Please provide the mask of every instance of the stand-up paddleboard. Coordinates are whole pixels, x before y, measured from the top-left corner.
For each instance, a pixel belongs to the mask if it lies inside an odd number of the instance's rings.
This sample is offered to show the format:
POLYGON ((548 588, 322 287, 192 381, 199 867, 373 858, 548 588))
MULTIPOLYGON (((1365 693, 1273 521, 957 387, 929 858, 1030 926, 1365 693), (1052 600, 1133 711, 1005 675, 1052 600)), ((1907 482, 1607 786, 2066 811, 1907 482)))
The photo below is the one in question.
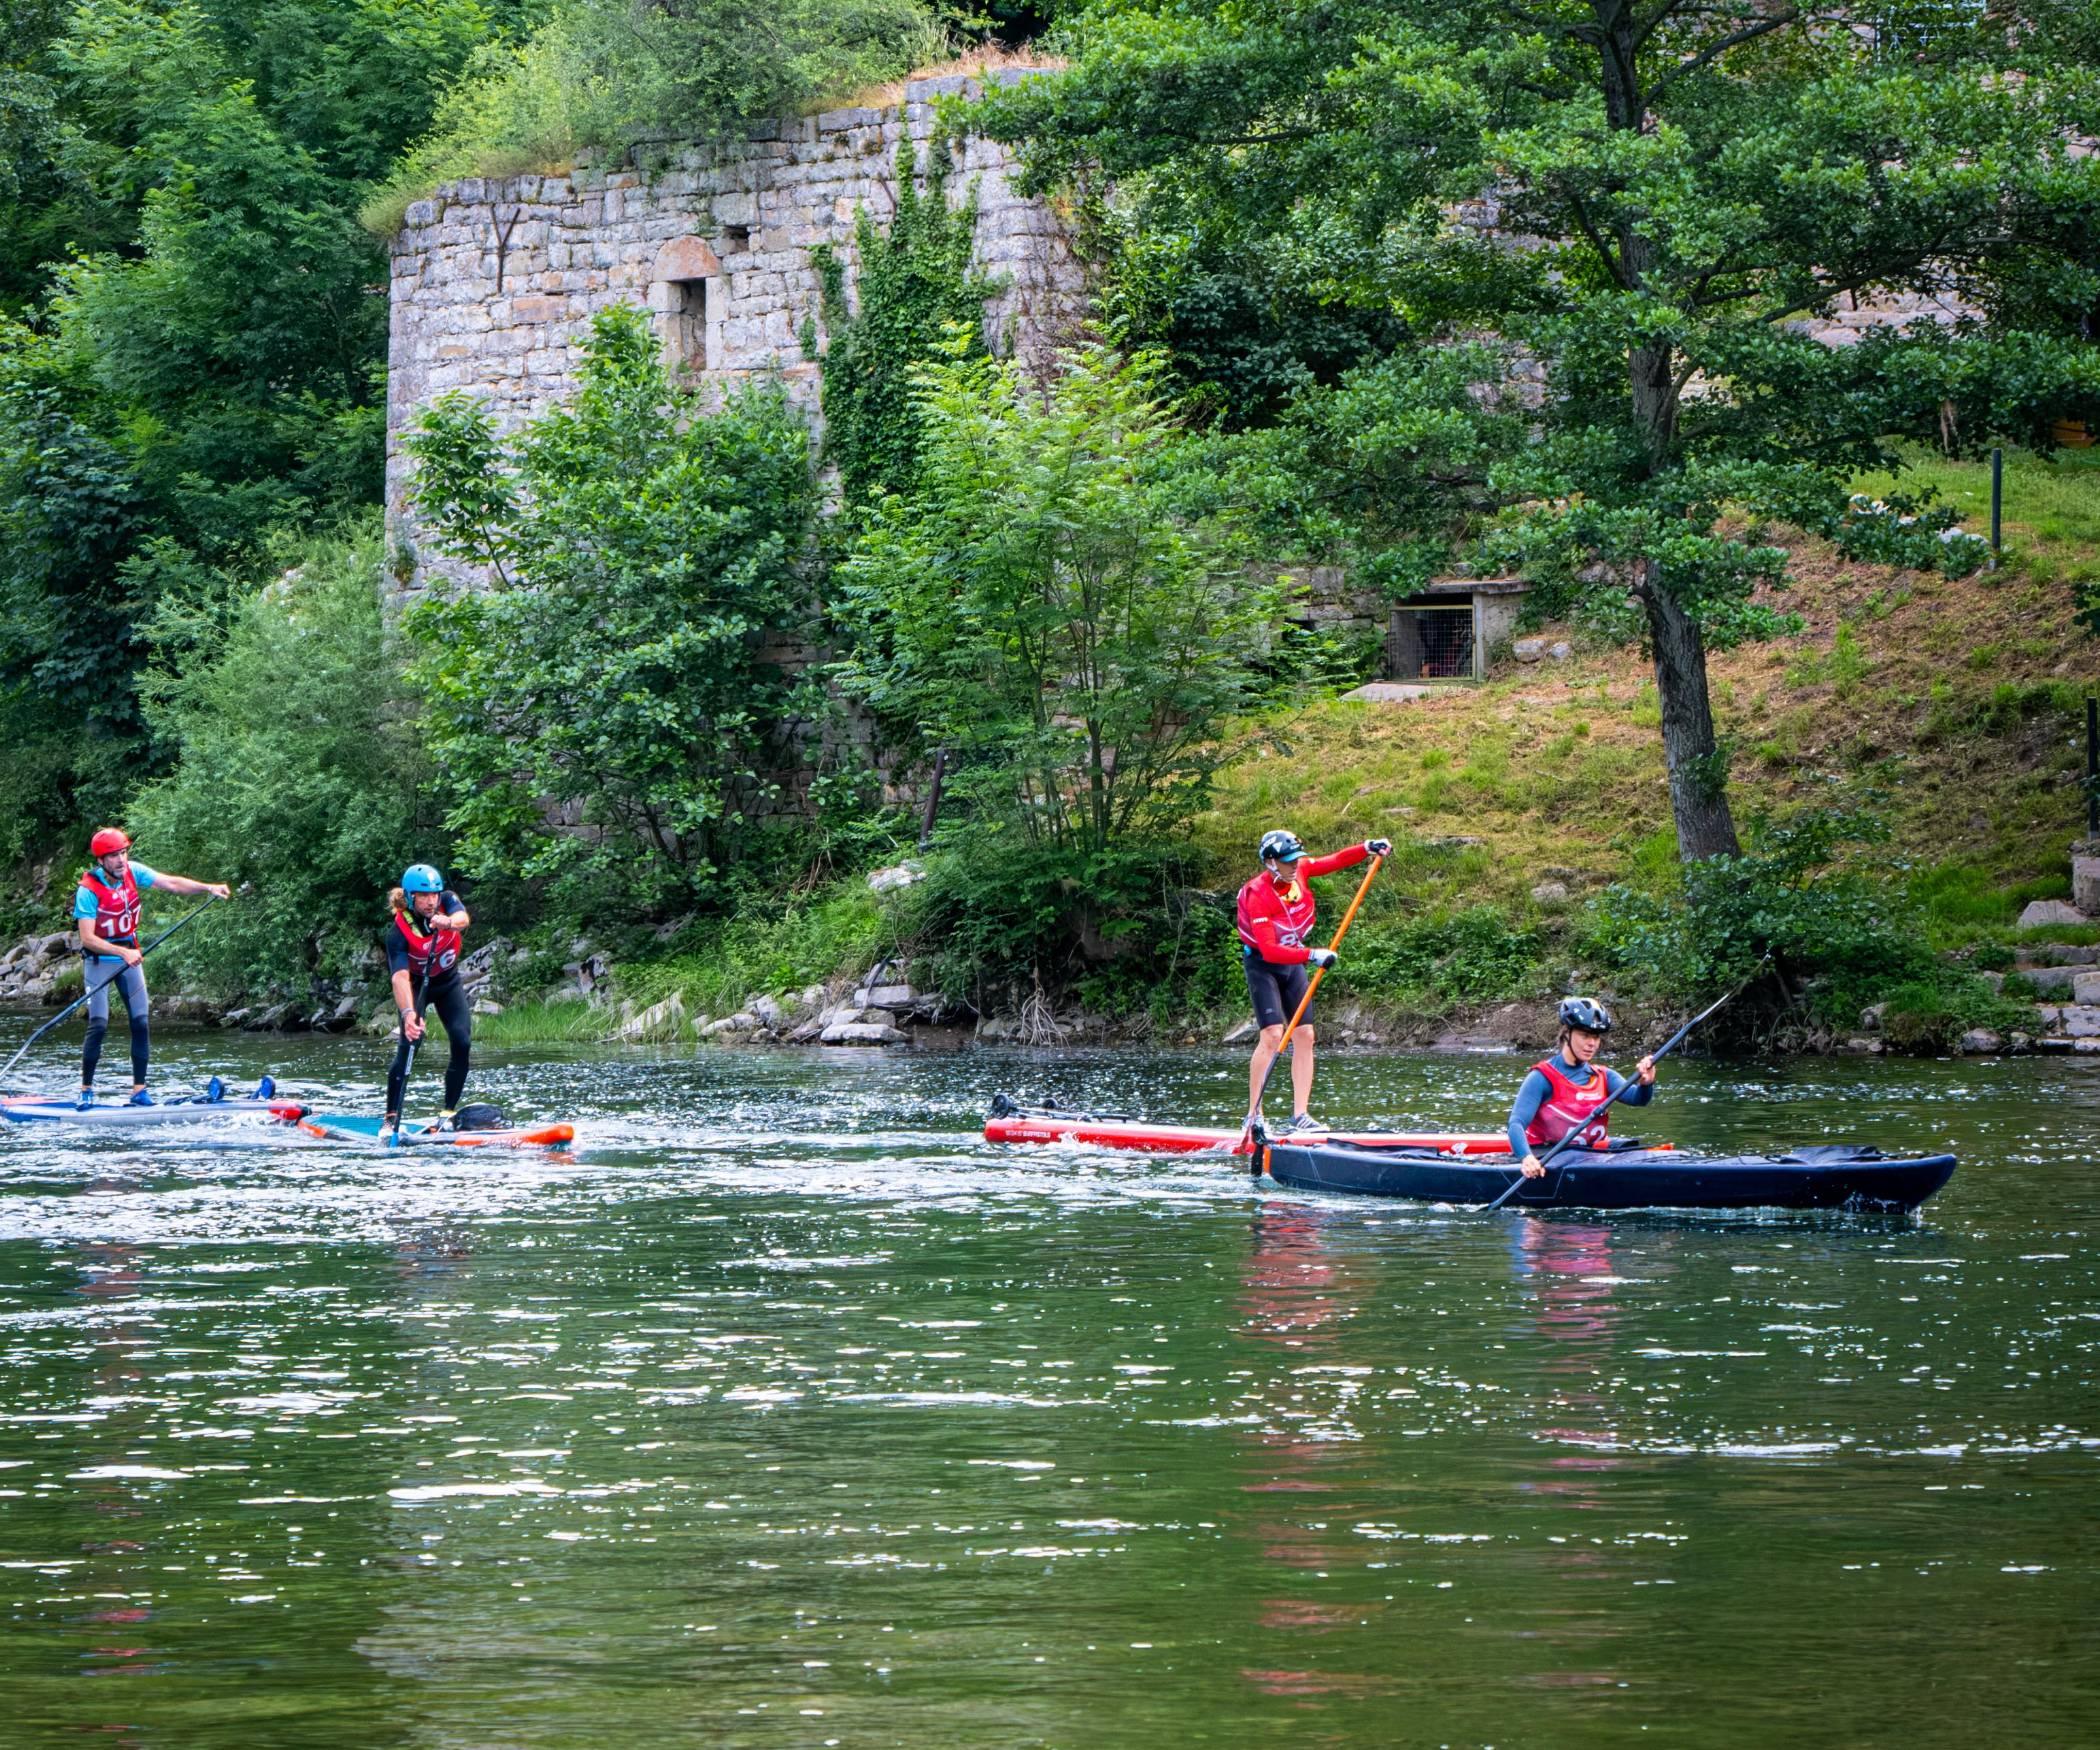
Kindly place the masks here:
MULTIPOLYGON (((450 1129, 411 1123, 402 1125, 393 1145, 402 1148, 444 1146, 471 1147, 560 1147, 574 1141, 574 1126, 564 1122, 522 1128, 450 1129)), ((301 1131, 328 1140, 377 1143, 381 1140, 383 1120, 375 1115, 344 1115, 308 1113, 298 1118, 301 1131)))
POLYGON ((222 1121, 243 1116, 295 1120, 305 1111, 300 1103, 277 1096, 270 1078, 266 1078, 253 1097, 230 1097, 209 1093, 160 1099, 151 1105, 138 1106, 116 1101, 78 1108, 71 1097, 24 1095, 0 1099, 0 1118, 16 1123, 60 1123, 124 1129, 222 1121))
MULTIPOLYGON (((1100 1115, 1020 1107, 1002 1094, 995 1096, 983 1131, 987 1141, 1005 1143, 1073 1143, 1158 1153, 1214 1152, 1247 1155, 1252 1148, 1243 1130, 1166 1124, 1120 1115, 1100 1115)), ((1502 1133, 1372 1131, 1320 1133, 1319 1141, 1344 1141, 1367 1147, 1430 1148, 1456 1155, 1509 1155, 1508 1138, 1502 1133)))

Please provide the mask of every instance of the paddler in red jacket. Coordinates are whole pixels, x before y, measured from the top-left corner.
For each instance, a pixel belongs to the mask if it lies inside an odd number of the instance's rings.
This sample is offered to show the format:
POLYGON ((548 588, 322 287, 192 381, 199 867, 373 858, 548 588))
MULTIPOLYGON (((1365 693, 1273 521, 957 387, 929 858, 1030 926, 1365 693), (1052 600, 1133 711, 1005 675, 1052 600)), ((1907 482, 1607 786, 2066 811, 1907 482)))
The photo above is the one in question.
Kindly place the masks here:
MULTIPOLYGON (((1249 995, 1261 1033, 1250 1064, 1249 1120, 1257 1116, 1265 1079, 1279 1049, 1285 1027, 1307 992, 1310 966, 1332 966, 1337 958, 1332 950, 1306 945, 1314 925, 1315 902, 1306 882, 1362 863, 1369 855, 1390 855, 1390 841, 1376 838, 1322 857, 1308 858, 1301 840, 1286 830, 1264 833, 1258 849, 1262 870, 1242 887, 1237 897, 1236 916, 1249 995)), ((1328 1127, 1311 1117, 1308 1110, 1314 1075, 1315 1037, 1310 1010, 1293 1034, 1291 1131, 1323 1130, 1328 1127)))

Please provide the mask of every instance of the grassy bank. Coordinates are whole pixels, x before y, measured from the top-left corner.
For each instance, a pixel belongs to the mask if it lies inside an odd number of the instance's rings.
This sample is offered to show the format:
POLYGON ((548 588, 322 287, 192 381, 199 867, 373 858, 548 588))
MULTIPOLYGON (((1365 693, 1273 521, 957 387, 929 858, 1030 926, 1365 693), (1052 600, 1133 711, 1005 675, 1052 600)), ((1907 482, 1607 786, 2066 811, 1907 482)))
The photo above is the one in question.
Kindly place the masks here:
MULTIPOLYGON (((2068 895, 2067 842, 2080 827, 2081 699, 2100 676, 2100 646, 2073 622, 2075 582, 2100 574, 2100 452, 2066 452, 2057 459, 2007 458, 2004 564, 1966 580, 1846 563, 1815 542, 1797 543, 1797 584, 1775 603, 1801 619, 1797 635, 1712 656, 1710 676, 1739 819, 1754 843, 1762 822, 1847 800, 1886 821, 1887 840, 1849 853, 1853 867, 1883 886, 1933 949, 2007 963, 2027 900, 2068 895)), ((1267 725, 1264 743, 1226 771, 1194 834, 1196 905, 1206 924, 1201 953, 1230 961, 1225 911, 1263 828, 1288 824, 1318 850, 1382 834, 1397 848, 1359 917, 1333 995, 1371 1005, 1400 1030, 1559 990, 1570 976, 1594 968, 1594 903, 1613 886, 1666 898, 1681 889, 1650 670, 1638 651, 1586 643, 1579 627, 1554 627, 1577 646, 1569 661, 1503 665, 1487 683, 1397 705, 1327 700, 1267 725)), ((880 900, 852 875, 814 893, 753 897, 730 919, 619 961, 614 995, 637 1010, 678 991, 691 1014, 724 1016, 753 996, 846 982, 884 956, 935 954, 911 900, 880 900)), ((1208 1035, 1237 1016, 1236 977, 1165 973, 1122 980, 1152 1001, 1122 1004, 1121 1020, 1157 1036, 1208 1035)), ((1958 967, 1897 988, 1896 1005, 1928 1036, 2017 1018, 1958 967)), ((490 1043, 562 1042, 607 1035, 620 1010, 524 1001, 484 1026, 490 1043)), ((1989 501, 1987 468, 1932 461, 1919 474, 1965 508, 1989 501)), ((1349 882, 1329 882, 1326 916, 1337 916, 1349 882)), ((2092 940, 2100 929, 2045 931, 2050 940, 2092 940)))

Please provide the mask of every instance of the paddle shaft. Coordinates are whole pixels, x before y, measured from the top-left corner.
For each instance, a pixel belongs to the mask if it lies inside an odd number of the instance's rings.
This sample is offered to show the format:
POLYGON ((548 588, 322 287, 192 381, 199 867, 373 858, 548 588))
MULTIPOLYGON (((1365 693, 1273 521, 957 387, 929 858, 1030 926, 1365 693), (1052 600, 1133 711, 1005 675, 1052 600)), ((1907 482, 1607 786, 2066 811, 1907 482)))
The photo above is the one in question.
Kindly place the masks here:
MULTIPOLYGON (((403 1066, 399 1107, 394 1115, 398 1125, 405 1116, 407 1090, 420 1040, 416 1038, 407 1038, 407 1052, 403 1066)), ((423 1011, 424 986, 412 976, 412 1014, 420 1018, 423 1011)), ((404 1019, 403 1033, 406 1038, 406 1027, 404 1019)))
MULTIPOLYGON (((1251 1107, 1248 1121, 1250 1128, 1265 1096, 1269 1078, 1284 1055, 1303 1017, 1307 1012, 1327 968, 1320 966, 1314 968, 1306 991, 1279 1040, 1275 1053, 1265 1068, 1251 1107)), ((1383 854, 1373 853, 1369 868, 1344 914, 1329 945, 1330 952, 1339 948, 1383 860, 1383 854)))
MULTIPOLYGON (((88 968, 84 968, 83 977, 84 989, 82 994, 34 1032, 0 1070, 0 1077, 8 1074, 26 1053, 40 1038, 95 995, 99 994, 121 977, 125 968, 121 961, 116 970, 99 985, 90 986, 88 982, 88 968)), ((212 895, 140 949, 141 959, 206 911, 216 901, 217 895, 212 895)))
MULTIPOLYGON (((1541 1178, 1548 1167, 1637 1083, 1638 1078, 1629 1078, 1597 1110, 1588 1122, 1572 1129, 1552 1148, 1541 1163, 1541 1178)), ((1651 1063, 1658 1063, 1681 1043, 1694 1028, 1735 998, 1755 980, 1755 973, 1752 979, 1726 994, 1706 1009, 1683 1024, 1659 1050, 1652 1054, 1651 1063)), ((1501 1195, 1479 1212, 1486 1213, 1499 1209, 1517 1189, 1528 1181, 1519 1168, 1517 1176, 1501 1195)))

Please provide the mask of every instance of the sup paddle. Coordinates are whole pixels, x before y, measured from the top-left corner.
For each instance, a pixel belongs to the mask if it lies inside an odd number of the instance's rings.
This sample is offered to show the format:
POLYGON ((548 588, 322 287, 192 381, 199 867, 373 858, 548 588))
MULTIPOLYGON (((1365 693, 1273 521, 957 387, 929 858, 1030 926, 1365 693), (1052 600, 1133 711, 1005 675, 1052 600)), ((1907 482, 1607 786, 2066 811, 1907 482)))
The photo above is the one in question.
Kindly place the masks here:
MULTIPOLYGON (((385 1135, 386 1146, 397 1146, 400 1126, 405 1122, 405 1111, 407 1091, 420 1038, 407 1038, 407 1053, 403 1066, 401 1081, 400 1109, 396 1114, 396 1128, 385 1135)), ((416 983, 412 974, 412 1013, 420 1020, 423 1014, 424 985, 416 983)), ((384 1127, 385 1115, 383 1110, 381 1123, 384 1127)))
MULTIPOLYGON (((1686 1022, 1650 1059, 1651 1063, 1658 1063, 1681 1043, 1692 1030, 1741 994, 1761 975, 1770 958, 1769 953, 1751 977, 1686 1022)), ((1637 1084, 1637 1078, 1630 1078, 1600 1106, 1587 1123, 1570 1130, 1549 1152, 1541 1162, 1541 1179, 1545 1170, 1615 1103, 1637 1084)), ((1493 1201, 1480 1207, 1477 1213, 1489 1213, 1501 1208, 1518 1189, 1529 1181, 1519 1168, 1511 1185, 1493 1201)))
MULTIPOLYGON (((94 995, 99 994, 120 978, 126 968, 121 962, 116 970, 99 984, 90 986, 86 969, 83 975, 83 993, 35 1031, 0 1070, 0 1077, 6 1076, 38 1040, 94 995)), ((217 902, 217 895, 212 895, 140 949, 141 960, 217 902)), ((245 883, 238 891, 245 895, 252 889, 245 883)))
MULTIPOLYGON (((1242 1133, 1243 1140, 1253 1138, 1270 1074, 1283 1057, 1324 976, 1327 966, 1315 966, 1306 991, 1279 1040, 1276 1051, 1265 1068, 1242 1133)), ((1373 853, 1369 867, 1341 920, 1329 945, 1329 952, 1337 951, 1384 859, 1384 853, 1373 853)), ((1252 1149, 1253 1172, 1257 1177, 1262 1170, 1260 1150, 1257 1146, 1252 1149)))

